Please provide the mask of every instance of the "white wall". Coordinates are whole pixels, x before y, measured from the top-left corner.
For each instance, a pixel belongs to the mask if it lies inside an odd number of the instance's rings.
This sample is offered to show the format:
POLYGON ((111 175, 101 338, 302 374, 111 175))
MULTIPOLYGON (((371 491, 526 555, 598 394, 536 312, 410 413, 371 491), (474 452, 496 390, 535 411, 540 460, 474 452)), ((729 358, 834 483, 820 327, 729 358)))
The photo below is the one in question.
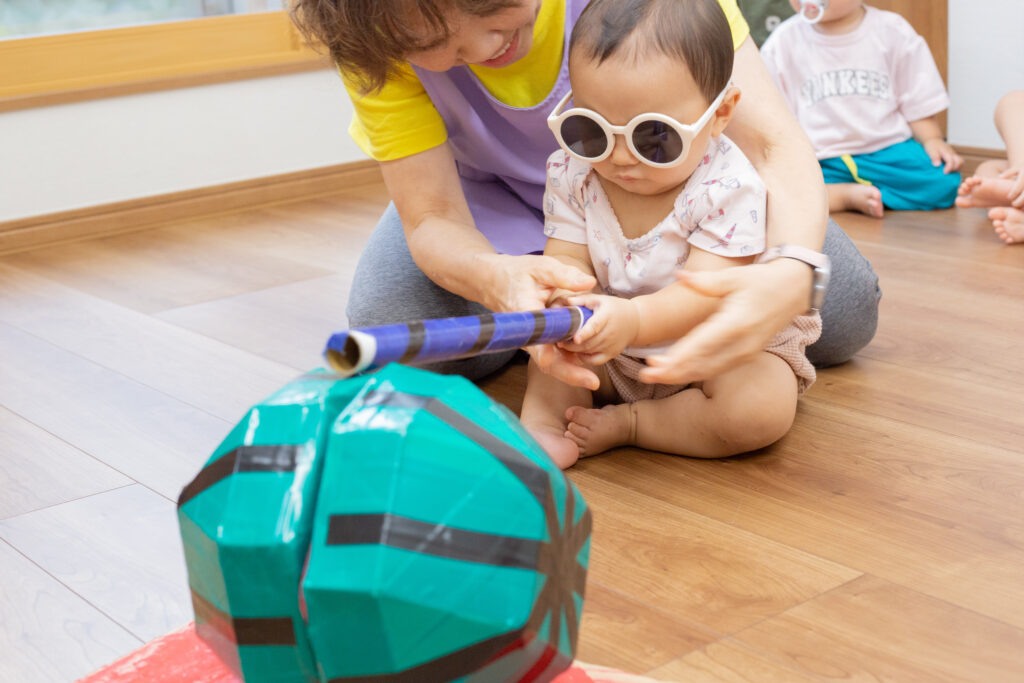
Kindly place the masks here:
POLYGON ((346 134, 352 107, 336 72, 326 70, 10 112, 0 114, 0 221, 331 165, 366 158, 346 134))
POLYGON ((1005 149, 993 123, 993 111, 1000 97, 1010 90, 1024 89, 1024 0, 949 0, 949 85, 951 104, 948 120, 948 135, 950 143, 992 149, 1005 149))
MULTIPOLYGON (((346 135, 352 108, 335 72, 323 71, 131 96, 0 114, 0 221, 341 163, 365 158, 346 135)), ((992 112, 1001 94, 1024 86, 1024 0, 949 0, 950 93, 949 138, 955 144, 997 149, 1004 148, 992 122, 992 112)))

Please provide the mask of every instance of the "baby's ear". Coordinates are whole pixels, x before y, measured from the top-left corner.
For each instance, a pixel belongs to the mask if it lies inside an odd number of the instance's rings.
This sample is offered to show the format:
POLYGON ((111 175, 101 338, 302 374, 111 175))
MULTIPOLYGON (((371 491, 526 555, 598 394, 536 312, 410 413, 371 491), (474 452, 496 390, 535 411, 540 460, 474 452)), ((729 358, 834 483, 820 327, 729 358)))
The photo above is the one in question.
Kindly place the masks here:
POLYGON ((713 119, 712 132, 712 136, 718 136, 724 131, 735 112, 737 106, 741 96, 741 91, 736 85, 730 85, 725 96, 719 106, 713 119))

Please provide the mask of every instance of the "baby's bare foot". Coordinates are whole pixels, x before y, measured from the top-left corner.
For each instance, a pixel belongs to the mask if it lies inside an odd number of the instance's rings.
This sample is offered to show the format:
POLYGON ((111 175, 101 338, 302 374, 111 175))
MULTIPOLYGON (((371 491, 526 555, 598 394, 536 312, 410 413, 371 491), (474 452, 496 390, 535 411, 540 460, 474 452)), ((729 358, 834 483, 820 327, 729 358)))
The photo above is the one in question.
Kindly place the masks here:
POLYGON ((600 409, 587 409, 580 406, 569 408, 565 414, 569 422, 566 437, 571 439, 578 445, 580 457, 595 455, 618 446, 635 443, 636 417, 631 405, 626 404, 604 406, 600 409))
POLYGON ((990 210, 988 215, 993 224, 996 234, 1007 244, 1024 243, 1024 211, 1013 208, 998 207, 990 210))
POLYGON ((877 218, 881 218, 885 215, 880 192, 876 187, 855 183, 829 185, 830 205, 834 210, 856 211, 877 218))
POLYGON ((580 455, 579 449, 576 442, 567 437, 567 433, 564 428, 547 425, 524 425, 533 437, 560 469, 566 469, 575 463, 580 455))
POLYGON ((958 191, 958 196, 955 203, 958 208, 987 207, 996 207, 1009 205, 1009 195, 1014 185, 1013 180, 997 178, 973 176, 963 181, 958 191))

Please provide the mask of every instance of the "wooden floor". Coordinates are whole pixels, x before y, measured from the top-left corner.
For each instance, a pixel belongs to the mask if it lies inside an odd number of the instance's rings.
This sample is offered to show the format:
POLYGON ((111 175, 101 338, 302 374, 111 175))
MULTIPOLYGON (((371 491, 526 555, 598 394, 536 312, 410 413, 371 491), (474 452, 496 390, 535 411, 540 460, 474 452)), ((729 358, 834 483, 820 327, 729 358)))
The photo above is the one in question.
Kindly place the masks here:
MULTIPOLYGON (((795 427, 778 445, 755 454, 711 463, 627 449, 584 461, 569 473, 595 512, 592 561, 579 658, 676 681, 1024 681, 1024 247, 1003 247, 978 210, 838 218, 879 272, 884 292, 878 336, 852 363, 825 371, 801 403, 795 427)), ((0 257, 0 681, 67 681, 79 676, 192 619, 173 500, 246 408, 300 372, 316 366, 328 332, 343 327, 349 275, 386 198, 383 188, 375 185, 320 199, 0 257)), ((518 409, 525 369, 518 364, 485 384, 488 392, 518 409)))

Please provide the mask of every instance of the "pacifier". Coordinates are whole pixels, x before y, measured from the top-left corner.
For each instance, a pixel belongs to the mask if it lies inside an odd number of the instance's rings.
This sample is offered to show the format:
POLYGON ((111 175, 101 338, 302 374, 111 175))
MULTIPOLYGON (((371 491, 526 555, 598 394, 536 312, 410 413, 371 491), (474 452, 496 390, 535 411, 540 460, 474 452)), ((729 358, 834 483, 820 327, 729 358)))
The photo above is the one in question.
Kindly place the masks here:
POLYGON ((821 21, 828 6, 828 0, 800 0, 800 17, 811 24, 815 24, 821 21))

